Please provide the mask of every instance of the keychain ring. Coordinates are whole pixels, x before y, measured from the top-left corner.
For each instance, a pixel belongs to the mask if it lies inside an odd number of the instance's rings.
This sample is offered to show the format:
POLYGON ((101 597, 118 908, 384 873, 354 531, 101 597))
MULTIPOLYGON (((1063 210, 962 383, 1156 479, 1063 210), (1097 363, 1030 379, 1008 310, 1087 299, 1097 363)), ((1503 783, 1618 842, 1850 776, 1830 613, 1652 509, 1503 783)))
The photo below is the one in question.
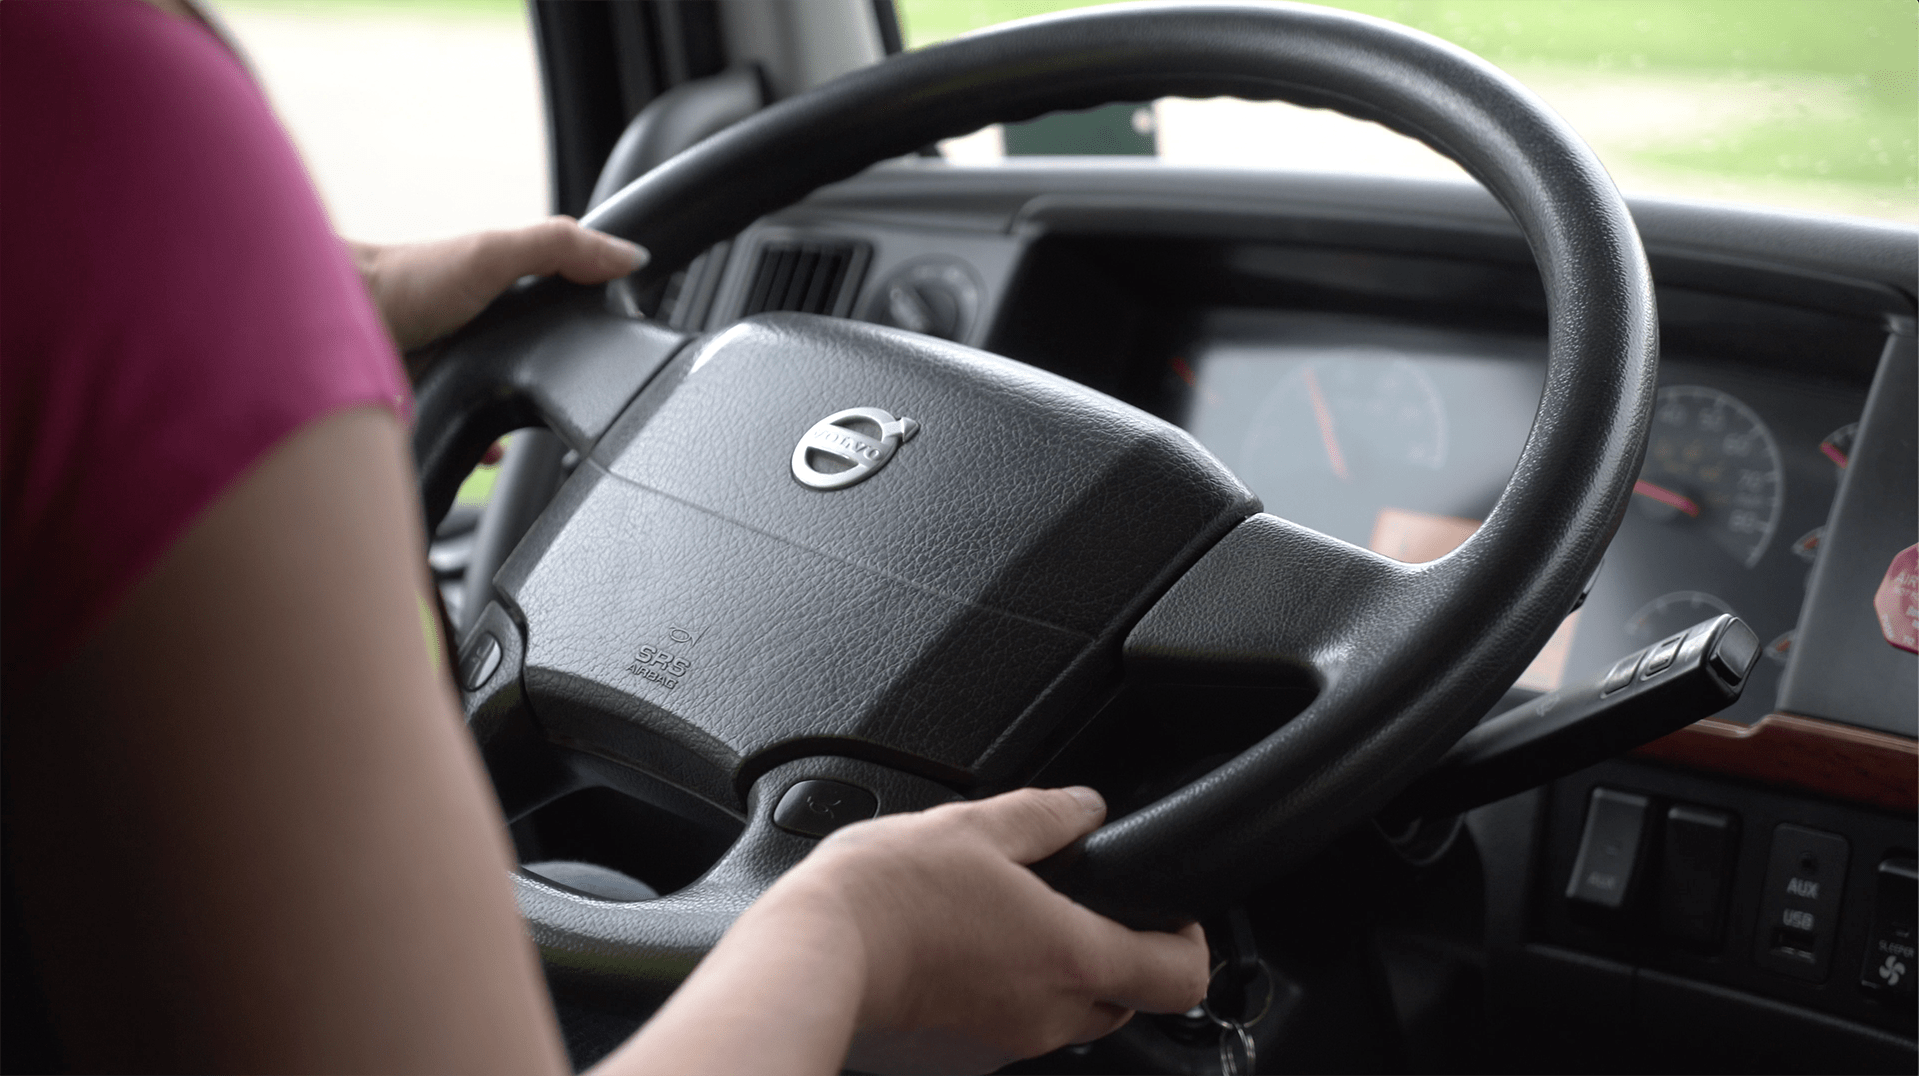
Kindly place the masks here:
POLYGON ((1209 971, 1208 992, 1201 1000, 1200 1007, 1206 1016, 1217 1024, 1226 1025, 1236 1023, 1243 1027, 1249 1027, 1256 1024, 1268 1014, 1275 998, 1275 985, 1272 970, 1262 957, 1257 962, 1255 981, 1263 974, 1266 984, 1266 990, 1258 1011, 1249 1019, 1242 1021, 1228 1021, 1213 1011, 1210 1004, 1210 984, 1227 965, 1223 960, 1209 971))

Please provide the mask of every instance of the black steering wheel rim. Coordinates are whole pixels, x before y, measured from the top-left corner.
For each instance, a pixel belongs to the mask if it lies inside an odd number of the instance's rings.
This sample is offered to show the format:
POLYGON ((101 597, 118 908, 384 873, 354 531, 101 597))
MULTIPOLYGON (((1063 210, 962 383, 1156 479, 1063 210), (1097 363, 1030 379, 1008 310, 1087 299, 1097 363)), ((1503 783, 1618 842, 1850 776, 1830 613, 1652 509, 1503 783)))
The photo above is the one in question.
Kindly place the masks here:
MULTIPOLYGON (((657 168, 602 204, 585 222, 645 244, 655 253, 641 286, 760 217, 869 164, 987 124, 1121 100, 1230 95, 1334 108, 1416 137, 1463 165, 1509 210, 1536 255, 1549 303, 1548 372, 1538 415, 1509 486, 1477 535, 1433 565, 1403 566, 1267 515, 1252 515, 1214 542, 1133 625, 1123 648, 1128 665, 1147 675, 1239 675, 1284 667, 1307 673, 1321 689, 1313 705, 1250 750, 1153 805, 1113 822, 1044 868, 1052 882, 1087 905, 1134 925, 1164 927, 1191 918, 1304 857, 1371 813, 1432 762, 1499 697, 1569 609, 1619 522, 1642 454, 1656 377, 1656 327, 1650 275, 1628 212, 1596 158, 1566 126, 1513 80, 1459 48, 1392 24, 1317 7, 1279 5, 1209 7, 1130 5, 1023 21, 888 60, 761 112, 657 168)), ((443 514, 458 480, 499 432, 540 420, 582 451, 592 448, 643 382, 683 342, 643 323, 595 324, 598 296, 550 284, 507 299, 455 342, 419 386, 415 445, 429 521, 443 514), (605 336, 659 357, 639 375, 619 375, 568 358, 605 336)), ((805 852, 803 842, 769 854, 761 843, 722 862, 700 885, 645 908, 611 904, 521 878, 521 902, 550 961, 617 979, 670 984, 756 890, 805 852)), ((921 805, 953 795, 932 781, 874 772, 870 763, 839 759, 884 793, 883 810, 921 805)), ((770 768, 747 795, 748 840, 773 840, 761 785, 793 764, 770 768)), ((498 694, 468 701, 477 726, 498 694)))

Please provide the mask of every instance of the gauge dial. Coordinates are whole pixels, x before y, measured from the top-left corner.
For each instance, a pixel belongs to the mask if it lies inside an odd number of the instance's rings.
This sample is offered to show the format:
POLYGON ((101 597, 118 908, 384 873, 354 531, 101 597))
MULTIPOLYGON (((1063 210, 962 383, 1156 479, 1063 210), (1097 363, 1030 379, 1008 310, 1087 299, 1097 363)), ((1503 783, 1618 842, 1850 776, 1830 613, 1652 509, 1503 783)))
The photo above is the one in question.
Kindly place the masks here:
POLYGON ((1682 631, 1704 620, 1723 613, 1736 615, 1729 603, 1709 593, 1698 591, 1679 591, 1660 596, 1639 609, 1625 624, 1626 634, 1638 643, 1651 643, 1682 631))
POLYGON ((1784 483, 1781 456, 1769 429, 1753 410, 1730 394, 1702 386, 1671 386, 1658 392, 1646 460, 1634 489, 1637 509, 1652 520, 1678 528, 1698 529, 1745 567, 1755 567, 1768 545, 1781 515, 1784 483))
POLYGON ((1253 419, 1242 450, 1242 459, 1259 467, 1328 473, 1343 483, 1391 469, 1439 470, 1445 464, 1448 446, 1447 420, 1443 401, 1427 374, 1411 361, 1390 352, 1368 350, 1342 353, 1303 363, 1273 387, 1253 419))

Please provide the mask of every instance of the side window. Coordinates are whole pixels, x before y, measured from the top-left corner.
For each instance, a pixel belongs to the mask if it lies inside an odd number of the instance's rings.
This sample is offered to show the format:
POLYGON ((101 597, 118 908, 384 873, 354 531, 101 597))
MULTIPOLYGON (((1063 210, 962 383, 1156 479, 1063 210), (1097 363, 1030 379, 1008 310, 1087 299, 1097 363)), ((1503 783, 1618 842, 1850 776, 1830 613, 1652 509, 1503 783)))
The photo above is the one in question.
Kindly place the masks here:
POLYGON ((547 214, 549 199, 541 89, 526 5, 518 0, 209 0, 209 10, 237 40, 286 127, 290 130, 341 235, 375 243, 439 238, 476 230, 529 223, 547 214))
MULTIPOLYGON (((197 0, 237 43, 299 150, 337 231, 345 238, 381 243, 427 240, 534 222, 549 214, 550 200, 542 88, 525 0, 197 0)), ((468 477, 432 545, 428 558, 447 611, 458 624, 479 516, 499 473, 497 465, 482 465, 468 477)))

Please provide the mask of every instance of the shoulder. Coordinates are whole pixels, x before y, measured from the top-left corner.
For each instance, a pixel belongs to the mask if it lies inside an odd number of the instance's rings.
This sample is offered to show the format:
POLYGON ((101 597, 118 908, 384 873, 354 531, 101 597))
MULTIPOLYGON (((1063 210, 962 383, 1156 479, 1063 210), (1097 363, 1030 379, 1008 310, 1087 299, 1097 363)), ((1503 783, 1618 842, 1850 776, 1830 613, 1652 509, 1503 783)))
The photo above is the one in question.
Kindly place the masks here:
POLYGON ((12 651, 23 617, 44 621, 56 655, 72 638, 52 638, 97 621, 202 509, 279 440, 324 413, 361 402, 403 406, 397 360, 343 245, 263 95, 237 58, 204 27, 167 15, 140 0, 7 0, 0 4, 0 118, 7 152, 0 156, 0 421, 4 422, 4 517, 0 518, 8 578, 46 581, 40 586, 8 587, 5 644, 12 651))
POLYGON ((167 14, 140 0, 10 0, 0 7, 0 36, 9 142, 24 140, 70 178, 85 178, 79 170, 100 157, 148 152, 188 165, 198 163, 180 136, 216 137, 230 146, 263 140, 275 130, 270 110, 240 61, 202 26, 167 14))
POLYGON ((76 286, 110 287, 147 275, 145 292, 170 282, 149 277, 157 262, 196 262, 195 271, 226 274, 231 285, 272 266, 312 265, 309 244, 337 245, 297 154, 246 69, 206 28, 166 14, 139 0, 10 0, 0 7, 7 142, 4 203, 10 250, 36 259, 33 276, 70 292, 76 286), (211 255, 241 255, 245 261, 216 264, 211 255))

